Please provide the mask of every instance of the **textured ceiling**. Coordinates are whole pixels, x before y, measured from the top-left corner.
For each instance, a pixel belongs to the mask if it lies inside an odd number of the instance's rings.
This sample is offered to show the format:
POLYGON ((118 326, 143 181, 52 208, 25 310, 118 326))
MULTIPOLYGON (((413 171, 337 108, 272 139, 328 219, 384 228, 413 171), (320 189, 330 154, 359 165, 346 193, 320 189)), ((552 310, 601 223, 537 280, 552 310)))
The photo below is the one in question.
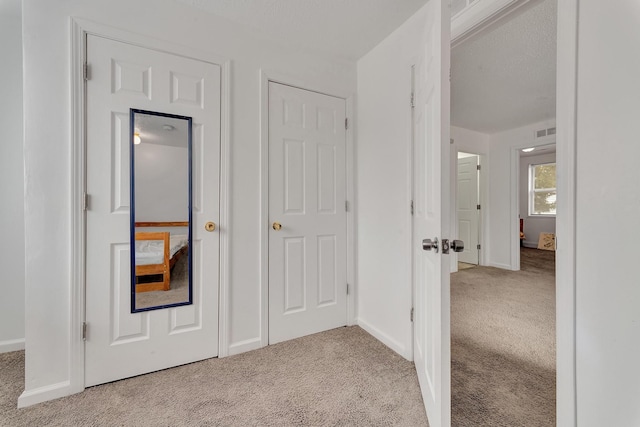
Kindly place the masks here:
POLYGON ((453 125, 489 134, 549 119, 555 118, 556 42, 556 0, 546 0, 538 2, 532 2, 533 6, 506 18, 501 22, 452 49, 452 75, 451 79, 452 113, 451 120, 453 125))
POLYGON ((190 5, 254 29, 258 35, 316 52, 327 54, 353 60, 357 60, 378 44, 425 4, 429 0, 173 0, 181 3, 190 5))
POLYGON ((145 143, 152 144, 187 148, 188 144, 188 120, 158 116, 141 113, 136 113, 134 120, 135 124, 135 132, 141 137, 141 143, 145 143))
MULTIPOLYGON (((485 133, 492 133, 514 128, 555 117, 556 0, 530 0, 529 7, 523 8, 452 49, 452 124, 485 133)), ((174 0, 222 17, 254 31, 257 36, 271 39, 280 43, 314 52, 336 56, 356 61, 378 44, 425 4, 429 0, 174 0)))

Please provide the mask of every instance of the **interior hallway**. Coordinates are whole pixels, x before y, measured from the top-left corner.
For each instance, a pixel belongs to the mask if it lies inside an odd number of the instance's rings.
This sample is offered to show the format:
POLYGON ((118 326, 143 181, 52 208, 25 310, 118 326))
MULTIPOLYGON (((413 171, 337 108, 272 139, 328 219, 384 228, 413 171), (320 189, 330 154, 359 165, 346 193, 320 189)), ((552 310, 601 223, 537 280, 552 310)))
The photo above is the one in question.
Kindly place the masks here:
POLYGON ((555 378, 556 374, 555 327, 555 252, 526 248, 521 248, 521 271, 512 271, 488 267, 479 267, 462 270, 451 275, 452 415, 452 426, 555 426, 555 378))

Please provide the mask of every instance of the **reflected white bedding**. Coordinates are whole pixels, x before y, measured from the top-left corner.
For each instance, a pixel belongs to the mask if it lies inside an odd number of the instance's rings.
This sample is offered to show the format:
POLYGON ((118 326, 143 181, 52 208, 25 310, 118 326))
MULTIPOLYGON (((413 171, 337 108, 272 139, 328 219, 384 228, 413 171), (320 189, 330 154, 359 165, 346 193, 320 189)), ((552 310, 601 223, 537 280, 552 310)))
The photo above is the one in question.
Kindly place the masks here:
MULTIPOLYGON (((136 253, 135 258, 136 266, 147 265, 162 264, 164 261, 164 242, 160 240, 145 240, 141 241, 136 241, 136 253)), ((186 235, 177 234, 177 235, 170 235, 170 257, 173 257, 177 251, 188 244, 188 236, 186 235)))

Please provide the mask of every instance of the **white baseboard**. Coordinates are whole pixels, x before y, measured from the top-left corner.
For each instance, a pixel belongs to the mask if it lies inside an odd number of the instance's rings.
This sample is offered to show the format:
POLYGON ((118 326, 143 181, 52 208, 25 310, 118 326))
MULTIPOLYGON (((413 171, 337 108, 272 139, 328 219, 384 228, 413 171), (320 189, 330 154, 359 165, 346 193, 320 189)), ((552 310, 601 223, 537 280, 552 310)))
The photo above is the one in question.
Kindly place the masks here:
POLYGON ((406 359, 411 361, 413 358, 406 346, 397 341, 359 317, 357 320, 358 327, 359 326, 375 338, 400 355, 406 359))
POLYGON ((25 390, 18 399, 18 408, 22 408, 26 407, 47 401, 71 395, 82 391, 83 390, 73 390, 69 381, 66 381, 49 385, 30 390, 25 390))
POLYGON ((24 350, 25 348, 25 339, 23 338, 21 339, 0 341, 0 353, 3 353, 24 350))
POLYGON ((261 342, 261 338, 259 337, 234 343, 229 346, 228 353, 229 356, 242 353, 249 351, 255 350, 263 347, 261 342))
POLYGON ((510 266, 512 265, 499 263, 491 262, 490 261, 489 266, 499 268, 501 269, 512 270, 512 267, 510 266))
POLYGON ((523 246, 529 248, 536 248, 536 250, 538 246, 538 242, 530 242, 525 240, 523 243, 523 246))

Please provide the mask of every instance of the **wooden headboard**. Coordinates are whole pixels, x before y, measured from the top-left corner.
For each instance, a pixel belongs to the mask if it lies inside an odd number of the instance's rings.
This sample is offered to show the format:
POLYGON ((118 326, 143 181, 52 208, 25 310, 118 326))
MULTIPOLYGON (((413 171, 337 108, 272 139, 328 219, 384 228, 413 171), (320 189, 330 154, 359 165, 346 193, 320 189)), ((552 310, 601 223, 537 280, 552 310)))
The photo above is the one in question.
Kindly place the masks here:
POLYGON ((135 227, 185 227, 189 226, 189 222, 187 221, 177 221, 173 222, 136 222, 134 223, 135 227))

